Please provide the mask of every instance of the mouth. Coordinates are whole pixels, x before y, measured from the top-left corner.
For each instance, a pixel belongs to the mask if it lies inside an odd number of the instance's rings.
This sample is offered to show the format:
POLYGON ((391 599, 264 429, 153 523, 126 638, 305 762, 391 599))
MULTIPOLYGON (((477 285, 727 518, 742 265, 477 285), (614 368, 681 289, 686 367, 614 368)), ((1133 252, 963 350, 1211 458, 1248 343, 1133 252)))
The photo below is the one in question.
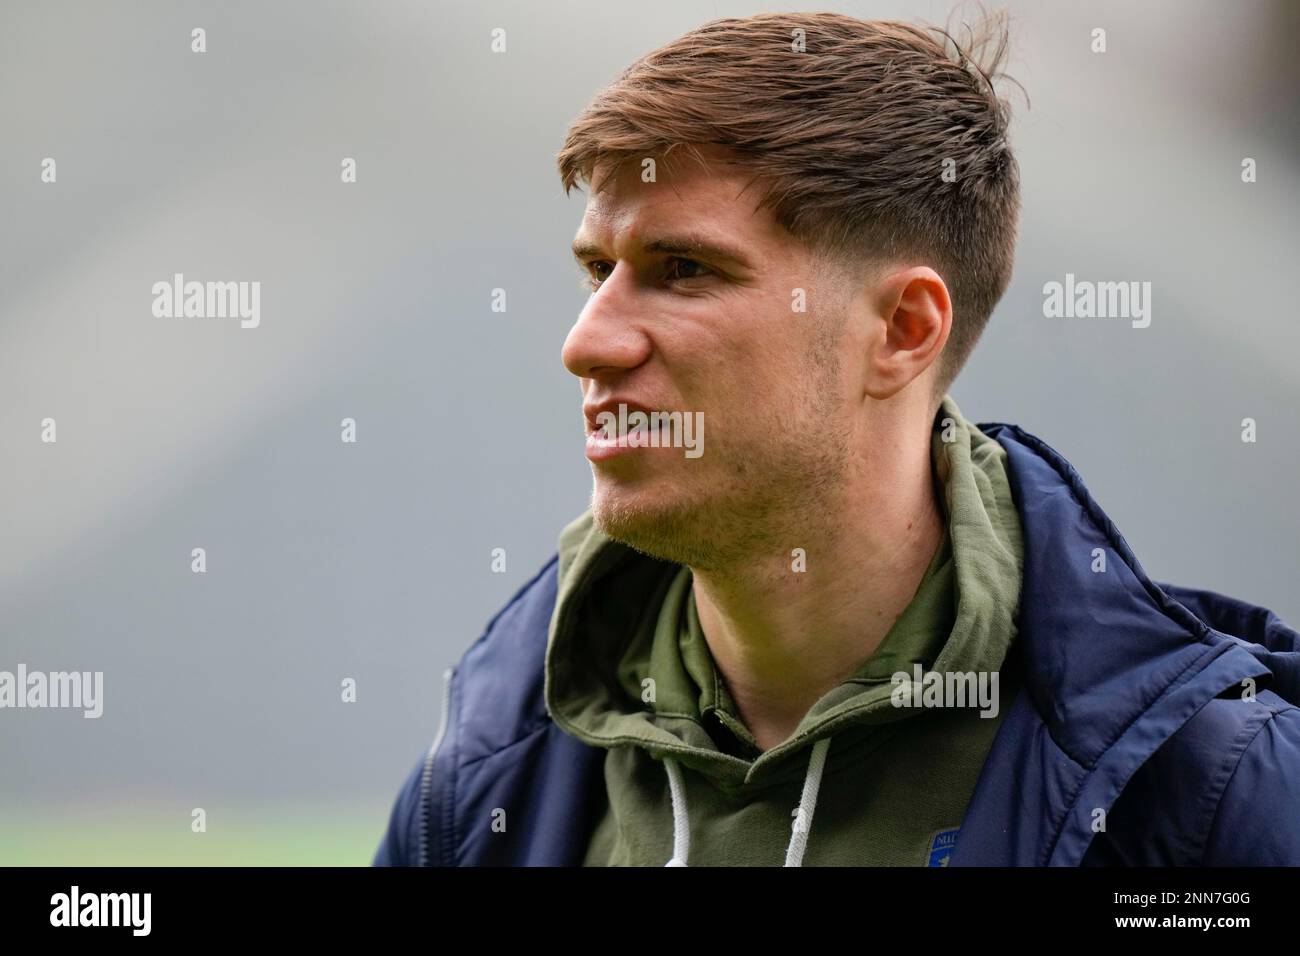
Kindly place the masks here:
POLYGON ((643 424, 628 428, 628 417, 639 411, 647 420, 654 421, 648 408, 638 403, 607 401, 596 405, 584 406, 584 416, 586 427, 586 457, 593 462, 604 461, 650 447, 654 436, 659 430, 657 425, 643 424))
POLYGON ((640 412, 648 417, 651 410, 642 404, 623 401, 608 401, 597 404, 582 406, 588 434, 608 429, 612 425, 616 425, 621 419, 624 423, 633 412, 640 412))

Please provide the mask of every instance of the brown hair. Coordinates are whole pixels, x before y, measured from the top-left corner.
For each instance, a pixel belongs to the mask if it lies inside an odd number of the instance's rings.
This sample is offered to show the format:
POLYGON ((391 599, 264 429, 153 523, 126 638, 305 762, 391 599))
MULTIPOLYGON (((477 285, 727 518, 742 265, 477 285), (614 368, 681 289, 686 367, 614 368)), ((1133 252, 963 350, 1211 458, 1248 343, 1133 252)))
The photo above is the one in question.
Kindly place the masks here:
POLYGON ((760 205, 771 206, 776 221, 798 240, 842 263, 877 264, 912 259, 930 264, 945 280, 953 305, 953 327, 941 358, 937 385, 941 395, 963 365, 1011 278, 1019 208, 1019 170, 1008 141, 1009 106, 992 89, 1007 48, 1006 15, 984 16, 964 47, 945 28, 866 20, 828 13, 771 13, 712 21, 637 60, 601 91, 571 126, 557 161, 566 194, 580 181, 589 182, 597 164, 612 160, 616 167, 631 159, 706 143, 733 149, 765 188, 760 205), (950 183, 942 174, 947 167, 956 177, 950 183))

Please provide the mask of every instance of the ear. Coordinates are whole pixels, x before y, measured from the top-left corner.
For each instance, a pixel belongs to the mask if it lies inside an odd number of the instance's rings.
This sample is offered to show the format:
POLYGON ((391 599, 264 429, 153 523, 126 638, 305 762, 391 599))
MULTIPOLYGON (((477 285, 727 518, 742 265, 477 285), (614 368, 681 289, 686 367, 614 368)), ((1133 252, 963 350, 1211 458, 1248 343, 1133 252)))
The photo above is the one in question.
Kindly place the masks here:
POLYGON ((906 268, 888 275, 877 286, 875 303, 878 320, 869 339, 864 390, 873 398, 883 400, 892 396, 933 367, 947 342, 951 330, 952 316, 951 301, 945 284, 937 272, 925 265, 906 268))

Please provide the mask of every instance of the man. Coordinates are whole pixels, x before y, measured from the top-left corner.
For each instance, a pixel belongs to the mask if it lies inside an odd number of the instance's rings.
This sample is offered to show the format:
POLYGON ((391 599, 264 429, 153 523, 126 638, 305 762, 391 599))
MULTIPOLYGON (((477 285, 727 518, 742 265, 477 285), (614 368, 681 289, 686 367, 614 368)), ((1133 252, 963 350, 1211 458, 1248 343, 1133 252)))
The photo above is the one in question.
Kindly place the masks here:
POLYGON ((1221 595, 1153 583, 1067 461, 1015 425, 972 425, 947 393, 1012 273, 1019 194, 1004 105, 989 86, 1006 44, 1000 21, 963 49, 948 34, 830 14, 769 14, 708 24, 635 63, 575 121, 558 161, 564 185, 593 186, 573 250, 592 293, 563 346, 563 363, 580 379, 594 485, 590 510, 562 532, 558 554, 491 622, 446 680, 443 725, 401 792, 374 863, 406 865, 1015 865, 1300 863, 1300 636, 1267 611, 1221 595))

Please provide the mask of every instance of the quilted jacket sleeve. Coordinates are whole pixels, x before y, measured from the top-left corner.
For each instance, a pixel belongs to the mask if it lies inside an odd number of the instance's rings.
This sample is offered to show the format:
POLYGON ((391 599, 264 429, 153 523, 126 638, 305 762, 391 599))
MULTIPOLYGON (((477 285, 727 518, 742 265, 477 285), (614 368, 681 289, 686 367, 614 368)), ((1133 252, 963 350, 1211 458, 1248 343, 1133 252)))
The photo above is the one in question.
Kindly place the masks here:
POLYGON ((1261 694, 1258 702, 1265 705, 1259 719, 1252 722, 1251 738, 1224 790, 1205 844, 1203 866, 1300 866, 1300 710, 1272 694, 1261 694))

